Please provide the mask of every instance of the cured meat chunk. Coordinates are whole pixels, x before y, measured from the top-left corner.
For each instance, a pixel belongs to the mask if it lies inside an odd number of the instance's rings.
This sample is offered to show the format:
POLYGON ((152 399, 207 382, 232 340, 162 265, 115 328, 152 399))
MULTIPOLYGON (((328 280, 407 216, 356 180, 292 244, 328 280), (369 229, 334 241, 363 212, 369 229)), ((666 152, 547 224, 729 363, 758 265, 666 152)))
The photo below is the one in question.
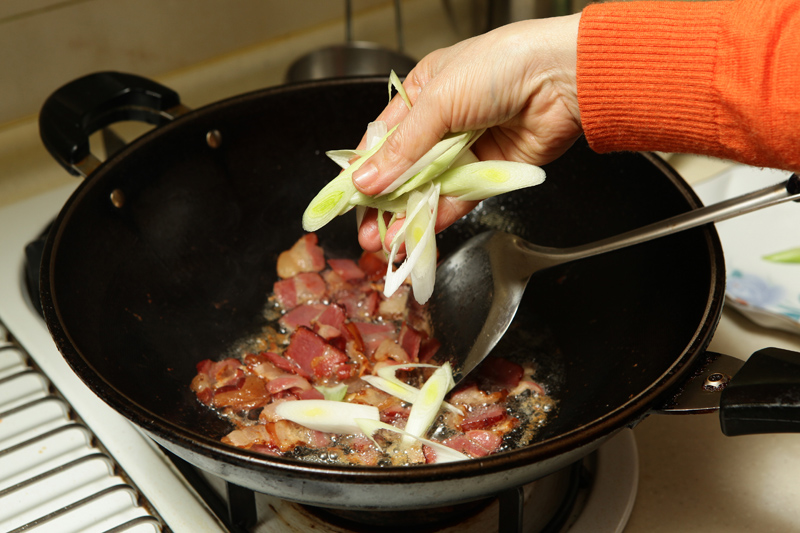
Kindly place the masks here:
POLYGON ((387 324, 378 324, 362 322, 353 322, 360 335, 366 355, 371 356, 377 349, 384 340, 388 339, 395 340, 396 336, 394 326, 387 324))
POLYGON ((372 253, 368 252, 363 252, 358 262, 359 268, 365 273, 366 277, 369 281, 381 281, 387 273, 388 263, 384 255, 380 252, 376 252, 372 253))
POLYGON ((276 297, 281 305, 287 310, 292 309, 302 304, 322 300, 326 295, 327 291, 327 287, 322 277, 318 273, 311 272, 309 273, 300 273, 293 277, 276 282, 273 287, 276 297))
POLYGON ((307 233, 294 244, 292 248, 280 254, 277 263, 277 271, 279 276, 285 279, 290 278, 302 272, 317 272, 322 271, 325 267, 325 260, 322 248, 318 246, 318 239, 315 233, 307 233))
POLYGON ((482 380, 491 382, 494 385, 506 389, 513 389, 518 385, 524 374, 524 370, 522 366, 506 359, 498 357, 487 357, 481 364, 479 368, 479 374, 482 380))
POLYGON ((502 421, 508 417, 507 411, 503 405, 499 404, 489 404, 491 405, 480 406, 475 408, 467 413, 460 426, 461 430, 466 432, 472 430, 489 428, 502 421))
POLYGON ((365 273, 356 263, 356 262, 350 259, 329 259, 328 263, 333 271, 340 276, 341 279, 345 281, 356 280, 360 280, 366 277, 365 273))
POLYGON ((343 379, 349 376, 352 370, 349 364, 349 359, 346 354, 327 343, 324 339, 307 328, 301 326, 293 334, 286 352, 286 358, 297 364, 299 369, 299 374, 306 378, 330 378, 343 379))

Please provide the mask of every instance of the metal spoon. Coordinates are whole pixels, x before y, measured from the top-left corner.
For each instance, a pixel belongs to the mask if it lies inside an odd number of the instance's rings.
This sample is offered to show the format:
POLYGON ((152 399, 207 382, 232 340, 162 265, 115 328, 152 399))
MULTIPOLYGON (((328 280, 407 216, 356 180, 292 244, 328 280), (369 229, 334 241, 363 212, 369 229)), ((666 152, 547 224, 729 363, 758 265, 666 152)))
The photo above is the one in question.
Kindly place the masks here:
POLYGON ((450 361, 457 384, 486 357, 507 330, 517 310, 529 279, 535 272, 557 265, 627 247, 712 222, 717 222, 766 207, 792 200, 800 200, 800 177, 793 173, 785 182, 708 206, 700 208, 612 237, 591 243, 568 248, 557 248, 537 246, 517 236, 499 231, 490 231, 477 235, 465 243, 438 267, 433 295, 429 303, 434 333, 442 347, 434 358, 440 363, 450 361))

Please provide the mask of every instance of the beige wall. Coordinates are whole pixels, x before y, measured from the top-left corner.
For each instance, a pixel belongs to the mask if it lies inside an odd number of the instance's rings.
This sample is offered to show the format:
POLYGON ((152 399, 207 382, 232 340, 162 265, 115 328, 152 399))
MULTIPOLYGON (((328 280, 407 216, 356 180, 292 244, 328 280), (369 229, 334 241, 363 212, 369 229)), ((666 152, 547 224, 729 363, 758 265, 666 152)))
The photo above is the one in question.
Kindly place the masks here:
MULTIPOLYGON (((103 69, 126 70, 153 77, 269 40, 326 24, 339 23, 342 29, 339 35, 344 39, 343 22, 344 2, 337 0, 0 0, 0 124, 35 113, 47 95, 64 82, 90 72, 103 69)), ((354 11, 365 12, 387 6, 389 0, 353 0, 354 11)))

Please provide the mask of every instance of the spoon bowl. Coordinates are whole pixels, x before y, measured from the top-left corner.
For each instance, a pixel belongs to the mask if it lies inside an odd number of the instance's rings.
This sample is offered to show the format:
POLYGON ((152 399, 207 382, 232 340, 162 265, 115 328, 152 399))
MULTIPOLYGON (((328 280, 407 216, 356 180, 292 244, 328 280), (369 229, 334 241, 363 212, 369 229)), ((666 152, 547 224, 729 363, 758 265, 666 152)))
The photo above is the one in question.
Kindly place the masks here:
POLYGON ((510 233, 498 231, 487 231, 472 238, 463 244, 437 267, 435 289, 429 303, 434 335, 442 346, 433 358, 438 364, 450 361, 456 384, 465 378, 491 351, 506 332, 516 313, 530 277, 537 272, 561 264, 624 248, 713 222, 718 222, 766 207, 792 200, 800 201, 800 178, 794 173, 784 182, 705 207, 698 208, 622 234, 588 244, 567 248, 557 248, 538 246, 510 233))

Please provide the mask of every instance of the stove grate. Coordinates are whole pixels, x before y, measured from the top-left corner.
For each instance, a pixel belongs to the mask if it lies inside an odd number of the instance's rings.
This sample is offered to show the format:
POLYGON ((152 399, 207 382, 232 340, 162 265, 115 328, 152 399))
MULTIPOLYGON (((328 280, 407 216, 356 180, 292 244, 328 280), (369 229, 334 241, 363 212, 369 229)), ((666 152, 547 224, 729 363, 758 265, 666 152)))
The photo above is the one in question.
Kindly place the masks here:
POLYGON ((8 340, 4 328, 0 324, 0 531, 15 532, 148 533, 167 531, 162 520, 88 427, 84 425, 69 404, 42 373, 35 368, 32 361, 19 345, 8 340))

